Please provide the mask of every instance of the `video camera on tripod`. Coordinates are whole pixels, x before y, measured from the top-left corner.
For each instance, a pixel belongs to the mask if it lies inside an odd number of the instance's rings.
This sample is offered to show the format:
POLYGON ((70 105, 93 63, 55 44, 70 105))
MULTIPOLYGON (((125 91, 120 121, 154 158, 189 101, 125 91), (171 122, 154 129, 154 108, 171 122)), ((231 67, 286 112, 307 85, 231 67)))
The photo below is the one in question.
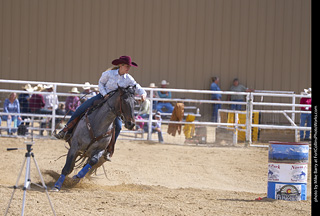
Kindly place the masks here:
MULTIPOLYGON (((31 188, 31 184, 35 184, 39 187, 44 189, 46 193, 51 209, 54 215, 56 215, 56 214, 51 201, 47 190, 47 186, 45 184, 41 173, 36 160, 32 151, 32 147, 34 143, 33 141, 31 142, 25 142, 27 152, 25 153, 25 157, 22 165, 20 169, 16 183, 13 187, 13 191, 9 202, 6 210, 5 215, 7 215, 9 209, 15 192, 18 187, 18 185, 22 172, 23 169, 26 163, 25 179, 24 184, 24 185, 22 189, 23 191, 23 198, 21 215, 24 215, 25 206, 26 194, 27 190, 31 188), (32 182, 31 180, 30 173, 31 157, 32 157, 37 170, 41 180, 42 185, 37 184, 32 182)), ((7 151, 18 150, 23 148, 7 148, 7 151)))

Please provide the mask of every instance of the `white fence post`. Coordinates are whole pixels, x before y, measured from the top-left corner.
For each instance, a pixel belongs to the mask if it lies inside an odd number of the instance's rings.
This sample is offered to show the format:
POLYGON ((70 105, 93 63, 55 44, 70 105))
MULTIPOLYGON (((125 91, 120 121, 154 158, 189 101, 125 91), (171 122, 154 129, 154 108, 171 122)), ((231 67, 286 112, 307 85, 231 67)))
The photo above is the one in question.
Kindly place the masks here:
POLYGON ((53 134, 55 129, 56 111, 56 109, 55 108, 57 104, 56 103, 56 99, 55 99, 57 96, 57 86, 55 83, 53 86, 53 99, 54 97, 52 111, 51 127, 51 134, 53 134))
POLYGON ((233 145, 235 146, 237 145, 238 135, 238 124, 239 118, 238 116, 239 112, 235 112, 235 123, 233 137, 233 145))
MULTIPOLYGON (((291 115, 291 118, 294 123, 295 121, 295 111, 294 113, 295 109, 295 105, 296 101, 295 95, 292 95, 292 106, 293 104, 292 108, 292 112, 293 111, 291 115)), ((298 134, 298 130, 296 128, 295 131, 295 142, 298 142, 299 140, 298 134)))
POLYGON ((153 89, 151 89, 150 92, 150 104, 149 111, 148 126, 148 133, 147 140, 152 140, 152 120, 153 104, 153 89))
POLYGON ((251 134, 250 133, 250 128, 249 124, 250 118, 249 120, 250 110, 250 96, 251 95, 247 94, 246 99, 247 104, 246 105, 246 142, 249 142, 251 134))
POLYGON ((251 92, 247 95, 246 119, 246 141, 250 143, 248 144, 251 145, 252 143, 252 123, 253 105, 253 98, 254 98, 251 92))

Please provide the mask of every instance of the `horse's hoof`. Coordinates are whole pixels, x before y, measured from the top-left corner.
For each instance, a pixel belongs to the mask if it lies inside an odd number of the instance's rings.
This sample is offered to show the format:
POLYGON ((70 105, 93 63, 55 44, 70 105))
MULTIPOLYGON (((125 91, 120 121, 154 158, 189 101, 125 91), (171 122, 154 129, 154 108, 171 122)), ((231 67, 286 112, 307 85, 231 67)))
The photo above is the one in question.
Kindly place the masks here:
POLYGON ((61 190, 57 189, 59 188, 53 187, 51 189, 52 192, 59 192, 61 190))
POLYGON ((82 178, 77 177, 77 175, 74 175, 72 178, 73 182, 75 183, 79 183, 81 179, 82 178))

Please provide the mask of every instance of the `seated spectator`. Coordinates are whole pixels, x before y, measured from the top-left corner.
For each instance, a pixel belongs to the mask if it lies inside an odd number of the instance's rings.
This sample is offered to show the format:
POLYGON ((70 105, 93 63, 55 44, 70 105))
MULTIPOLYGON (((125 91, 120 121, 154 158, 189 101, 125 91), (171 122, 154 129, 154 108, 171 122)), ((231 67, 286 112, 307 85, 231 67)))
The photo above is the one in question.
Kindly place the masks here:
MULTIPOLYGON (((161 110, 164 108, 166 113, 172 113, 174 107, 173 106, 170 102, 161 102, 161 100, 159 100, 157 105, 155 109, 161 113, 165 111, 161 110)), ((159 98, 165 98, 170 99, 172 98, 171 93, 171 92, 162 91, 158 91, 158 94, 159 98)), ((162 80, 161 84, 161 88, 166 88, 169 84, 166 80, 162 80)))
MULTIPOLYGON (((153 133, 157 132, 158 134, 158 139, 159 143, 163 143, 163 137, 161 127, 161 113, 159 112, 157 112, 153 117, 154 120, 157 120, 157 122, 153 122, 152 125, 152 133, 153 133)), ((144 126, 144 130, 147 134, 148 132, 148 123, 145 123, 144 126)))
MULTIPOLYGON (((29 84, 25 84, 27 85, 22 86, 22 90, 23 88, 26 92, 27 93, 23 93, 19 94, 18 98, 20 106, 20 112, 23 113, 30 113, 29 104, 29 99, 31 98, 31 94, 33 91, 33 89, 31 85, 29 84)), ((22 120, 25 120, 25 123, 26 126, 29 126, 30 122, 26 120, 30 118, 27 116, 22 116, 22 120)))
MULTIPOLYGON (((63 117, 66 113, 65 108, 65 104, 63 103, 59 103, 58 108, 57 110, 56 108, 56 115, 63 115, 63 117)), ((56 127, 57 129, 61 129, 65 126, 62 124, 62 120, 64 119, 60 118, 56 118, 56 121, 55 122, 57 126, 56 127)))
POLYGON ((81 98, 80 101, 81 99, 81 103, 85 102, 88 98, 89 95, 89 98, 97 95, 95 91, 92 91, 90 85, 92 85, 88 82, 85 82, 84 86, 82 87, 84 91, 81 93, 84 94, 81 98))
MULTIPOLYGON (((44 108, 48 110, 50 110, 55 109, 55 111, 58 107, 59 102, 58 99, 57 95, 49 94, 51 95, 44 95, 45 102, 45 106, 44 108)), ((53 92, 53 85, 45 85, 44 88, 47 92, 53 92)))
MULTIPOLYGON (((27 85, 22 86, 22 89, 26 91, 26 93, 23 93, 19 94, 18 98, 20 106, 20 112, 23 113, 28 113, 30 112, 29 107, 29 100, 31 96, 31 94, 33 91, 33 89, 30 84, 25 84, 27 85)), ((24 119, 27 117, 22 117, 22 119, 24 119)))
MULTIPOLYGON (((142 129, 143 131, 144 126, 144 122, 136 122, 136 130, 142 129)), ((139 116, 141 115, 136 115, 135 118, 137 120, 144 120, 143 117, 139 116)))
MULTIPOLYGON (((44 96, 40 94, 34 93, 29 100, 29 105, 30 111, 31 113, 44 114, 51 114, 52 112, 51 110, 47 109, 45 109, 45 101, 44 96)), ((38 85, 34 87, 34 91, 40 92, 44 90, 45 89, 43 85, 42 84, 38 84, 38 85)), ((47 123, 48 119, 44 118, 42 118, 40 125, 41 128, 46 128, 47 123)), ((39 135, 43 135, 43 130, 41 130, 39 135)))
MULTIPOLYGON (((4 104, 4 112, 7 113, 20 113, 20 105, 16 95, 16 93, 10 93, 9 97, 5 99, 4 104)), ((16 132, 16 129, 11 129, 12 125, 11 125, 13 120, 14 124, 14 127, 18 127, 21 123, 22 119, 20 116, 21 115, 4 115, 2 116, 3 120, 7 121, 7 127, 8 127, 7 131, 8 135, 11 135, 16 132)))
POLYGON ((141 102, 140 107, 138 114, 139 115, 143 118, 147 118, 149 117, 150 107, 150 103, 151 103, 149 99, 147 99, 143 102, 140 101, 142 100, 138 100, 138 101, 140 104, 141 102))
MULTIPOLYGON (((240 84, 239 85, 239 80, 240 79, 236 78, 233 80, 233 84, 230 88, 230 91, 239 92, 252 92, 255 90, 251 89, 250 89, 240 84)), ((229 95, 229 100, 237 102, 244 102, 245 100, 245 95, 231 95, 230 97, 229 95)), ((231 110, 241 110, 242 108, 241 104, 231 104, 231 110)))
MULTIPOLYGON (((65 108, 67 115, 72 115, 79 106, 81 105, 80 100, 78 96, 68 96, 65 103, 65 108)), ((74 94, 78 94, 80 93, 77 88, 78 87, 73 87, 69 92, 74 94)))
MULTIPOLYGON (((45 101, 43 95, 36 93, 34 93, 29 100, 29 108, 31 113, 46 114, 51 114, 51 111, 44 108, 45 106, 45 101)), ((44 89, 42 84, 38 84, 38 85, 34 87, 34 91, 40 92, 44 89)))
MULTIPOLYGON (((46 94, 45 96, 44 94, 45 104, 44 111, 45 109, 48 113, 50 112, 51 114, 53 109, 54 109, 57 116, 58 115, 64 115, 64 113, 62 114, 60 111, 59 107, 59 103, 58 96, 54 94, 46 94)), ((50 118, 45 120, 41 123, 41 127, 44 128, 49 128, 52 122, 52 119, 50 118)), ((53 85, 45 85, 44 88, 45 91, 49 92, 53 92, 53 85)), ((55 124, 57 124, 61 123, 61 119, 57 118, 56 117, 55 124)), ((43 135, 43 131, 41 131, 40 134, 43 135)))

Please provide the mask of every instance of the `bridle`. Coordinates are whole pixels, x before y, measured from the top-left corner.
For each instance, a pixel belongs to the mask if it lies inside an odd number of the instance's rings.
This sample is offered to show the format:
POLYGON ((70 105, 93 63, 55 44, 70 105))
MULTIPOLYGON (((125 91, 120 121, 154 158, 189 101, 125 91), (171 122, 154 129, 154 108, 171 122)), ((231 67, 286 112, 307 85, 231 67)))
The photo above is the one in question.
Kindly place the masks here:
POLYGON ((116 116, 123 116, 123 111, 122 106, 123 98, 122 98, 124 94, 128 93, 130 94, 132 93, 125 90, 121 90, 120 88, 116 90, 109 96, 109 98, 113 96, 116 92, 117 91, 119 90, 120 92, 120 99, 119 110, 116 110, 116 108, 111 106, 109 103, 109 100, 106 101, 106 102, 108 106, 116 116))

